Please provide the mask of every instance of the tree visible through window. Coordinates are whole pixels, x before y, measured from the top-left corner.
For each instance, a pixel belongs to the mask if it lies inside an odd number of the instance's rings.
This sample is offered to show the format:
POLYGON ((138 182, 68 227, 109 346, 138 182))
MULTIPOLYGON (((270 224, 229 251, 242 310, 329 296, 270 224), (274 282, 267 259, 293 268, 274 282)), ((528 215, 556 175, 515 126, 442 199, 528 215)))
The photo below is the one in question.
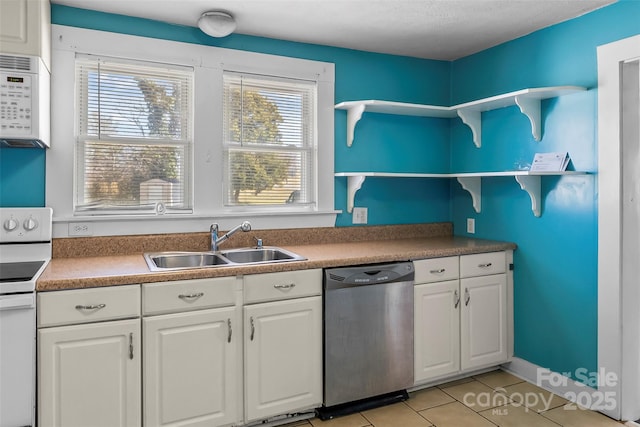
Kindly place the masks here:
POLYGON ((243 76, 233 73, 224 73, 224 134, 226 181, 225 186, 225 204, 229 206, 264 205, 278 206, 289 205, 312 205, 315 201, 314 185, 315 151, 315 83, 258 76, 243 76))
POLYGON ((93 211, 100 212, 130 210, 153 211, 161 209, 191 210, 190 194, 191 102, 192 71, 188 69, 104 60, 88 57, 78 59, 76 63, 79 120, 76 168, 76 211, 93 211))

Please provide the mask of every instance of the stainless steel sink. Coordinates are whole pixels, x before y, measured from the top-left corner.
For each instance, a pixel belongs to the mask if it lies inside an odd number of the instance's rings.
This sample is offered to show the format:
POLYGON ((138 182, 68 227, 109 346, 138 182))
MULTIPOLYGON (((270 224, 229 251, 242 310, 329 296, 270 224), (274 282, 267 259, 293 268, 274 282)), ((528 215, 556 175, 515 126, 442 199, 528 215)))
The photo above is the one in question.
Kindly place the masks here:
POLYGON ((232 249, 221 252, 173 252, 145 253, 144 258, 148 266, 151 271, 162 271, 186 269, 218 267, 254 264, 274 263, 305 260, 306 258, 278 247, 262 247, 260 248, 250 248, 232 249))
POLYGON ((160 253, 147 253, 143 255, 151 271, 175 270, 182 269, 200 268, 221 266, 228 265, 230 262, 218 254, 210 252, 164 252, 160 253))
POLYGON ((264 247, 260 248, 251 248, 233 249, 221 252, 221 255, 233 263, 242 264, 271 263, 272 262, 299 261, 307 259, 296 254, 277 247, 264 247))

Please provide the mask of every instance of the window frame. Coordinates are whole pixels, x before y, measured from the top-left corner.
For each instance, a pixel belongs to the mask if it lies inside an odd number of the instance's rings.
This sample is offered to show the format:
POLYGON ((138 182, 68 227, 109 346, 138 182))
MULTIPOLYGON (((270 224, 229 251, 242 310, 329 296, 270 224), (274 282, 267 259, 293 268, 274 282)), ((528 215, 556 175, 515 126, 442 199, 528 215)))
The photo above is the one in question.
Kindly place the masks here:
POLYGON ((53 237, 65 237, 73 235, 73 230, 81 228, 89 235, 117 235, 192 232, 205 231, 212 222, 219 222, 221 229, 231 229, 240 220, 250 220, 255 229, 318 227, 333 227, 338 212, 334 208, 334 106, 335 66, 331 63, 200 45, 56 25, 52 25, 52 144, 46 159, 46 204, 54 209, 53 237), (84 216, 73 213, 73 171, 75 140, 75 54, 87 54, 194 67, 193 168, 193 214, 185 214, 84 216), (269 75, 317 82, 317 106, 316 205, 312 210, 300 211, 228 209, 223 205, 222 120, 223 70, 245 73, 269 75), (87 223, 89 228, 73 226, 78 223, 87 223))
POLYGON ((193 103, 194 91, 193 67, 179 66, 169 64, 139 60, 135 61, 95 55, 78 54, 75 61, 76 67, 76 80, 75 122, 77 127, 75 131, 74 196, 74 215, 84 215, 88 216, 103 215, 140 215, 147 216, 153 214, 153 209, 177 214, 188 214, 193 212, 192 172, 193 168, 193 113, 194 107, 193 103), (116 208, 100 208, 94 209, 88 208, 79 203, 79 198, 84 198, 85 182, 81 177, 85 175, 85 155, 88 145, 93 143, 119 144, 134 147, 145 146, 172 146, 176 148, 180 147, 184 153, 185 162, 182 166, 185 171, 181 194, 184 206, 174 209, 162 202, 154 208, 145 210, 137 210, 134 205, 120 209, 116 208), (128 71, 132 73, 139 73, 141 68, 171 69, 175 74, 170 79, 181 81, 185 85, 181 89, 186 90, 187 98, 181 105, 190 115, 187 120, 182 119, 180 139, 168 138, 109 136, 102 136, 100 132, 96 135, 92 135, 89 131, 89 87, 89 72, 103 73, 100 68, 104 65, 106 73, 111 74, 117 72, 124 73, 128 71), (82 88, 79 87, 80 82, 76 81, 81 73, 82 75, 82 88))
MULTIPOLYGON (((304 173, 304 179, 311 182, 305 190, 309 192, 313 200, 307 204, 279 205, 264 206, 254 205, 231 204, 227 202, 229 188, 223 184, 223 206, 225 210, 251 212, 255 211, 292 212, 302 212, 313 211, 317 207, 318 189, 317 180, 318 168, 317 157, 318 149, 317 132, 318 134, 317 119, 317 82, 310 80, 295 79, 261 74, 259 75, 227 69, 223 69, 223 86, 225 82, 225 74, 241 80, 247 75, 250 79, 267 81, 272 80, 283 81, 288 80, 299 83, 303 81, 307 83, 312 82, 314 86, 312 96, 316 102, 313 106, 311 126, 313 130, 309 145, 298 147, 277 149, 282 152, 300 153, 302 157, 306 154, 312 157, 309 165, 312 171, 304 173)), ((230 163, 227 158, 232 152, 244 148, 251 152, 254 147, 258 152, 268 148, 268 144, 256 144, 248 142, 246 148, 242 144, 238 146, 226 140, 227 136, 223 134, 222 143, 225 173, 224 180, 231 178, 228 170, 230 163)), ((223 123, 223 131, 227 124, 223 123)))

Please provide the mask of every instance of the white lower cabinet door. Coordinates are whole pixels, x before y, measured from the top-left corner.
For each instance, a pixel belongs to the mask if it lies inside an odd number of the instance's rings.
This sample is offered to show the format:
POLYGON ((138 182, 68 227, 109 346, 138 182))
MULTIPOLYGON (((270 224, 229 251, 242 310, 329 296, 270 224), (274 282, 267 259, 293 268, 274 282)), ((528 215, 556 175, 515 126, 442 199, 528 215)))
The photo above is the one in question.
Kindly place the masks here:
POLYGON ((124 427, 141 426, 141 406, 140 319, 127 320, 40 329, 38 333, 39 346, 38 363, 39 384, 38 391, 38 423, 40 427, 124 427))
POLYGON ((440 282, 418 285, 414 289, 414 300, 415 306, 414 313, 415 321, 414 326, 415 332, 414 352, 414 379, 416 384, 457 372, 460 368, 460 322, 459 307, 460 303, 459 280, 440 282))
POLYGON ((507 360, 508 355, 507 344, 507 285, 506 274, 492 275, 461 279, 460 287, 462 295, 461 308, 461 366, 463 370, 499 364, 507 360))
POLYGON ((144 346, 144 426, 216 426, 227 425, 238 422, 237 389, 240 376, 238 370, 240 353, 238 349, 241 329, 238 320, 239 315, 235 307, 163 315, 143 318, 144 346))
POLYGON ((322 298, 318 296, 244 306, 245 340, 245 401, 246 421, 250 421, 267 418, 272 416, 320 406, 322 401, 322 298))

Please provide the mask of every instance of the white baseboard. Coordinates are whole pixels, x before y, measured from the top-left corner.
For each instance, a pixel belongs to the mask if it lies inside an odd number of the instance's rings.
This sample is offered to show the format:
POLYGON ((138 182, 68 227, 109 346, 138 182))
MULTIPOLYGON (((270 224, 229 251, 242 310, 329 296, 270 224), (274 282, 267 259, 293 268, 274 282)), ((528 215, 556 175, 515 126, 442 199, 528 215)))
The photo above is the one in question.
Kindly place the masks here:
POLYGON ((558 395, 574 403, 595 411, 604 412, 603 405, 611 404, 604 398, 602 392, 595 389, 573 379, 534 364, 523 359, 514 357, 511 362, 502 365, 502 369, 529 382, 558 395))

